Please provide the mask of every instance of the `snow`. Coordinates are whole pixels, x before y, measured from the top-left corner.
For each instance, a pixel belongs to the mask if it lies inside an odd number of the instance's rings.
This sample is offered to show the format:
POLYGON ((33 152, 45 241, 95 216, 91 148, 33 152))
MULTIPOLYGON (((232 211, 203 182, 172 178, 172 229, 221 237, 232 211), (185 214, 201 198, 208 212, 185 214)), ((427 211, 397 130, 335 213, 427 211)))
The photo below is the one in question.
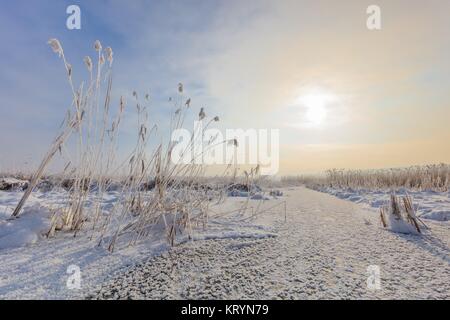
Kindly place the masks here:
MULTIPOLYGON (((228 197, 239 197, 248 198, 252 200, 270 200, 271 198, 267 196, 265 192, 261 192, 260 190, 248 192, 249 191, 242 191, 235 189, 232 190, 228 192, 228 197)), ((272 197, 276 199, 283 196, 283 192, 279 190, 273 190, 267 193, 272 197)))
POLYGON ((265 196, 262 194, 254 194, 256 195, 252 195, 251 198, 253 200, 270 200, 270 198, 266 196, 265 196))
MULTIPOLYGON (((377 214, 351 202, 341 200, 326 194, 302 188, 292 188, 284 192, 287 203, 287 220, 286 224, 280 210, 258 216, 250 222, 277 235, 272 237, 212 239, 205 241, 189 242, 166 253, 146 259, 136 265, 119 270, 87 296, 93 299, 450 299, 450 261, 449 257, 450 231, 448 223, 429 221, 430 233, 424 237, 390 232, 380 227, 377 214), (367 286, 369 271, 372 266, 380 267, 380 289, 372 289, 367 286)), ((237 223, 235 217, 230 222, 229 227, 234 228, 237 223)))
POLYGON ((28 186, 28 181, 15 178, 11 177, 2 177, 4 178, 0 178, 0 190, 17 190, 22 189, 22 190, 28 186))
POLYGON ((20 218, 4 219, 0 220, 0 249, 20 247, 22 246, 36 243, 39 239, 43 238, 45 232, 49 230, 50 226, 50 219, 51 213, 47 208, 37 204, 24 208, 24 210, 20 218))
POLYGON ((407 234, 411 234, 418 235, 418 231, 414 228, 414 226, 401 219, 397 219, 396 217, 391 214, 388 214, 387 221, 388 219, 388 227, 391 231, 399 233, 407 234))
MULTIPOLYGON (((59 232, 55 238, 47 238, 43 235, 49 230, 51 217, 50 208, 63 203, 65 190, 60 189, 49 192, 36 191, 30 197, 18 219, 11 219, 11 213, 22 196, 22 192, 0 192, 0 299, 60 299, 83 298, 94 286, 98 285, 113 272, 127 266, 132 265, 142 260, 168 251, 170 247, 165 237, 160 235, 164 225, 174 219, 173 215, 165 215, 155 226, 152 237, 133 246, 123 242, 117 244, 114 253, 109 253, 104 246, 98 246, 96 239, 90 240, 91 233, 86 230, 78 233, 77 238, 71 233, 59 232), (77 265, 82 272, 83 282, 82 290, 69 290, 65 284, 69 276, 67 272, 71 265, 77 265)), ((276 236, 270 229, 249 223, 234 224, 232 220, 241 215, 229 214, 225 217, 211 218, 207 229, 199 228, 194 230, 191 239, 181 232, 176 240, 177 245, 194 241, 222 239, 260 239, 276 236)), ((218 212, 228 211, 240 205, 240 199, 228 203, 217 205, 212 204, 212 209, 218 212)), ((112 207, 118 195, 112 190, 106 196, 102 207, 106 211, 112 207)))
POLYGON ((249 192, 236 190, 233 190, 228 193, 229 198, 230 197, 249 197, 249 192))
MULTIPOLYGON (((49 208, 63 201, 63 190, 33 193, 19 219, 7 220, 23 192, 0 192, 0 233, 7 241, 0 240, 0 299, 144 298, 267 299, 316 299, 390 298, 449 299, 450 285, 450 227, 448 223, 428 220, 429 231, 424 237, 390 232, 380 227, 378 214, 364 206, 301 187, 282 189, 283 198, 261 201, 238 197, 230 197, 223 203, 211 205, 211 217, 205 229, 200 227, 194 231, 193 239, 181 233, 172 249, 164 239, 155 235, 133 246, 120 242, 114 253, 110 253, 94 239, 89 241, 90 232, 84 231, 73 237, 72 233, 59 232, 55 238, 41 237, 48 225, 49 208), (381 267, 381 290, 367 290, 367 269, 371 264, 381 267), (71 289, 66 285, 70 275, 68 271, 73 264, 81 270, 81 289, 71 289), (237 210, 249 202, 252 207, 260 206, 260 215, 251 210, 237 210), (283 203, 287 205, 287 221, 285 217, 283 203)), ((105 200, 105 210, 112 206, 116 198, 115 192, 110 192, 105 200)), ((373 200, 380 200, 381 192, 373 200)))
POLYGON ((24 208, 20 218, 12 218, 11 215, 15 206, 20 199, 22 192, 0 192, 0 250, 10 248, 14 248, 36 243, 38 240, 42 239, 45 232, 49 230, 51 214, 48 207, 42 205, 36 197, 31 196, 29 201, 24 208))
MULTIPOLYGON (((409 191, 405 189, 394 190, 394 193, 399 196, 409 194, 412 198, 419 218, 438 221, 450 221, 450 192, 420 191, 409 191)), ((357 203, 363 204, 371 208, 377 209, 389 203, 390 195, 393 191, 386 190, 350 189, 352 188, 343 189, 327 187, 311 187, 312 189, 333 195, 341 199, 357 203)))
POLYGON ((0 178, 0 183, 17 184, 24 184, 29 182, 25 180, 16 179, 18 178, 9 177, 6 177, 4 178, 0 178))

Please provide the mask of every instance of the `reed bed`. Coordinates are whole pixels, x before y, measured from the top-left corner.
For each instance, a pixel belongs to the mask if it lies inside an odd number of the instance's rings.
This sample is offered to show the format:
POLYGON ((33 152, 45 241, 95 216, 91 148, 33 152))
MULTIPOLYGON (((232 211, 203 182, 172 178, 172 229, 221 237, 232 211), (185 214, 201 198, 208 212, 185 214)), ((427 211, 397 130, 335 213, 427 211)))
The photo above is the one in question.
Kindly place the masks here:
POLYGON ((431 191, 445 192, 450 190, 450 164, 432 164, 434 165, 415 166, 404 168, 399 168, 372 170, 356 170, 334 169, 328 170, 322 175, 315 175, 292 177, 284 177, 284 182, 288 184, 305 184, 314 187, 349 188, 357 189, 362 188, 374 190, 383 189, 394 189, 405 188, 409 190, 422 191, 430 190, 431 191))
MULTIPOLYGON (((57 135, 38 168, 31 176, 28 187, 13 213, 13 217, 20 218, 20 213, 29 196, 42 180, 48 166, 57 155, 65 161, 64 171, 58 175, 63 187, 67 190, 64 205, 52 209, 51 227, 46 235, 53 238, 59 232, 72 232, 75 236, 81 231, 90 233, 90 239, 98 240, 98 245, 105 245, 110 251, 114 250, 119 239, 123 239, 131 245, 148 237, 163 237, 174 246, 177 234, 183 233, 191 237, 193 228, 207 225, 209 209, 212 199, 223 199, 228 187, 237 181, 237 163, 230 163, 218 180, 225 183, 208 188, 198 182, 204 177, 205 167, 194 162, 202 154, 194 154, 192 163, 173 163, 171 155, 175 145, 173 141, 156 143, 155 147, 150 147, 150 141, 164 141, 158 135, 158 125, 149 123, 149 95, 133 93, 131 108, 122 96, 116 104, 111 101, 112 93, 113 52, 110 46, 104 50, 99 40, 94 43, 95 62, 89 55, 83 59, 87 70, 87 81, 75 86, 72 76, 74 71, 67 60, 61 44, 57 39, 50 39, 49 44, 54 52, 61 58, 72 93, 72 103, 66 115, 61 132, 57 135), (118 143, 119 129, 126 110, 137 113, 136 143, 132 152, 124 157, 118 154, 118 143), (104 204, 108 189, 116 188, 116 200, 111 208, 105 209, 104 204)), ((179 83, 176 89, 176 96, 168 100, 172 103, 170 132, 182 128, 188 113, 192 112, 191 99, 185 96, 183 84, 179 83)), ((208 117, 203 107, 198 114, 198 120, 206 122, 203 131, 213 122, 219 121, 218 116, 208 117)), ((244 183, 249 187, 257 179, 259 167, 245 174, 244 183)), ((222 141, 213 143, 226 143, 237 146, 237 141, 222 141)), ((196 143, 193 135, 186 153, 196 143)), ((208 152, 208 145, 201 152, 208 152)))

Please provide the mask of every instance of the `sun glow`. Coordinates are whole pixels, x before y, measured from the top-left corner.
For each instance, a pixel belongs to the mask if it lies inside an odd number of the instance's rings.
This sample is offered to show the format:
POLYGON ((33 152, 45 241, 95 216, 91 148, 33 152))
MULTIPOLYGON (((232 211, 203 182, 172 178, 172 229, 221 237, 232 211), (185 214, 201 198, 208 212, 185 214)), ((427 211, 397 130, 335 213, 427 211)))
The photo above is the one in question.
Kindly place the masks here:
POLYGON ((329 112, 328 108, 331 103, 336 100, 335 96, 331 94, 319 89, 309 90, 303 94, 299 96, 297 102, 304 110, 302 122, 309 127, 317 127, 322 126, 325 121, 329 112))

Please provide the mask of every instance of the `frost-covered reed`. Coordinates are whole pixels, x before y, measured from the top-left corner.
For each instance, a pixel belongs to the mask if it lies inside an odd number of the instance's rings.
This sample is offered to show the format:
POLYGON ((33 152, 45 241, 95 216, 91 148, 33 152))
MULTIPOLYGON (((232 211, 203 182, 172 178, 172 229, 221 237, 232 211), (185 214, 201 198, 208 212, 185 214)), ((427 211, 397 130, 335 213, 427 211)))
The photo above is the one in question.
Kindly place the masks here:
POLYGON ((426 226, 416 214, 416 213, 411 196, 404 196, 399 198, 393 194, 391 194, 389 205, 380 208, 380 220, 383 227, 389 229, 394 232, 409 234, 422 234, 422 229, 426 226))
POLYGON ((439 191, 446 191, 450 190, 450 164, 433 164, 435 165, 415 166, 404 168, 399 168, 372 170, 356 170, 334 169, 328 170, 322 175, 314 175, 284 178, 285 183, 295 184, 302 183, 313 186, 320 186, 338 188, 347 188, 386 189, 396 189, 403 188, 422 191, 426 190, 439 191))
MULTIPOLYGON (((67 60, 61 43, 55 38, 48 41, 52 49, 63 61, 72 95, 72 104, 66 115, 62 131, 58 134, 38 168, 33 175, 28 187, 12 216, 18 217, 28 197, 38 184, 53 158, 58 155, 66 162, 60 180, 67 191, 65 204, 52 209, 51 227, 47 234, 50 238, 60 232, 72 232, 75 236, 80 232, 88 232, 91 238, 113 251, 119 239, 124 239, 130 244, 151 236, 164 237, 173 245, 178 234, 182 232, 190 237, 195 226, 206 226, 211 199, 223 198, 224 189, 236 178, 236 166, 231 162, 220 178, 228 182, 220 187, 212 188, 199 187, 199 183, 204 175, 205 167, 194 162, 178 164, 170 160, 175 144, 172 140, 164 144, 157 135, 159 125, 150 123, 148 110, 149 95, 145 94, 145 100, 141 101, 137 92, 133 92, 131 104, 135 107, 127 107, 124 96, 116 103, 112 103, 113 50, 108 46, 105 50, 99 40, 94 43, 95 59, 87 56, 83 59, 88 75, 88 80, 75 87, 73 77, 74 70, 67 60), (135 145, 131 153, 125 156, 118 154, 118 137, 125 112, 135 112, 137 116, 135 145), (104 205, 108 192, 114 185, 116 189, 114 204, 106 209, 104 205)), ((182 127, 191 106, 191 99, 185 96, 183 84, 179 83, 175 97, 170 99, 173 105, 170 122, 170 133, 182 127)), ((220 121, 218 116, 207 118, 205 109, 201 107, 197 120, 207 122, 220 121)), ((256 171, 246 176, 247 184, 255 178, 256 171)), ((197 141, 192 140, 186 151, 197 141)))

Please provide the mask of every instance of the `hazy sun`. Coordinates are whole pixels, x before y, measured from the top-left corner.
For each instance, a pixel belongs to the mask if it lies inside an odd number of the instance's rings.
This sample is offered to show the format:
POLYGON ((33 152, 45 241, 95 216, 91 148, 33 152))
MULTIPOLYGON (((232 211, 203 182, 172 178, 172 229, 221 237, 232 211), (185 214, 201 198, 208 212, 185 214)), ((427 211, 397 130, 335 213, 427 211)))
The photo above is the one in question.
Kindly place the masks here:
POLYGON ((318 127, 322 125, 327 117, 329 104, 335 100, 335 96, 330 93, 324 91, 319 89, 314 89, 304 93, 305 94, 300 95, 297 102, 303 107, 305 111, 302 116, 306 117, 301 121, 306 125, 312 127, 318 127))

